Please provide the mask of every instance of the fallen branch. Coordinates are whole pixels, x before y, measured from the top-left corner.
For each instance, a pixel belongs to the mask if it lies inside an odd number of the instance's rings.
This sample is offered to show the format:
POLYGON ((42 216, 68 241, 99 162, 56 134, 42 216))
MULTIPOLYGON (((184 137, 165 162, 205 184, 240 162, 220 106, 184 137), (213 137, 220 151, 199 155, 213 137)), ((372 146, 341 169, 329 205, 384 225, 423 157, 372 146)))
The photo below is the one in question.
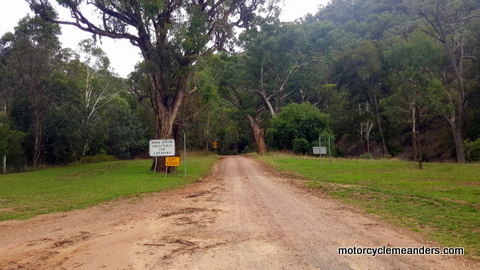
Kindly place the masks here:
POLYGON ((142 245, 147 246, 165 246, 165 244, 161 243, 145 243, 142 245))

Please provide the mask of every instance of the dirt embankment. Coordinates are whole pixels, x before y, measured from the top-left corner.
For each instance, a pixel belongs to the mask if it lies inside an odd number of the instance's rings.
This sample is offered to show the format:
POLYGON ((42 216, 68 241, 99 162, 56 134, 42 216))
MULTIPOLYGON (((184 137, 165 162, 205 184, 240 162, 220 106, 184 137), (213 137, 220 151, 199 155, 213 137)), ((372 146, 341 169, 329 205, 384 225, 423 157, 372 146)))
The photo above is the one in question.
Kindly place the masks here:
POLYGON ((421 240, 413 234, 363 214, 356 213, 341 203, 322 197, 290 184, 290 180, 280 177, 257 162, 246 157, 236 156, 223 158, 215 167, 212 175, 203 181, 191 185, 185 189, 166 193, 149 194, 140 199, 119 200, 83 210, 41 216, 27 221, 9 221, 0 223, 0 269, 241 269, 480 269, 480 263, 468 260, 460 256, 398 256, 338 255, 338 247, 419 247, 436 245, 421 240))

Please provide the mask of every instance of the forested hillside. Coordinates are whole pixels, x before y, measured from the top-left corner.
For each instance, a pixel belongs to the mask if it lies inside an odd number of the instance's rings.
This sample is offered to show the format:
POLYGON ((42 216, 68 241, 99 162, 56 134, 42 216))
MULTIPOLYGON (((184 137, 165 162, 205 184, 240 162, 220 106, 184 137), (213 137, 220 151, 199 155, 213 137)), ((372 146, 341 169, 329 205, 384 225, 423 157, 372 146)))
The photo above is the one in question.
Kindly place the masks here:
MULTIPOLYGON (((454 161, 462 163, 480 159, 480 2, 475 0, 334 0, 313 14, 289 23, 281 22, 274 17, 257 17, 239 36, 235 44, 223 42, 214 51, 194 44, 208 45, 206 34, 209 26, 194 15, 189 29, 175 31, 182 43, 178 50, 190 59, 188 72, 183 71, 182 103, 173 124, 173 136, 180 142, 186 133, 189 149, 213 151, 212 142, 218 142, 217 151, 223 155, 255 151, 263 153, 269 150, 293 150, 300 153, 309 153, 312 146, 318 146, 318 136, 336 143, 334 153, 339 156, 392 156, 420 162, 437 161, 454 161)), ((59 26, 36 17, 27 17, 19 22, 14 32, 5 34, 0 41, 0 155, 9 171, 44 165, 66 164, 102 154, 123 158, 146 156, 149 140, 159 136, 159 100, 155 98, 151 79, 151 64, 143 63, 126 79, 119 78, 110 70, 108 57, 91 41, 83 41, 77 51, 61 48, 58 38, 60 34, 59 26)), ((163 102, 167 108, 177 97, 163 102)), ((165 63, 169 57, 158 57, 165 63)))

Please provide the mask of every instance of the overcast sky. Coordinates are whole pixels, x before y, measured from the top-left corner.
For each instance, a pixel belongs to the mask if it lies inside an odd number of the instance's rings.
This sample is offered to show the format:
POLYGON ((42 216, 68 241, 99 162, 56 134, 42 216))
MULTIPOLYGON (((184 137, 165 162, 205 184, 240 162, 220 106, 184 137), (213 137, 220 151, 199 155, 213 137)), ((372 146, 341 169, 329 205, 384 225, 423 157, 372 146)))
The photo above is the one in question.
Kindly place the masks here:
MULTIPOLYGON (((112 67, 116 73, 123 77, 127 77, 130 72, 133 71, 135 65, 140 59, 139 49, 131 45, 129 41, 125 40, 114 40, 107 38, 103 38, 101 47, 107 54, 111 62, 112 67)), ((18 21, 30 12, 28 5, 24 0, 1 0, 3 3, 8 1, 8 5, 4 4, 3 7, 9 7, 0 9, 0 36, 7 32, 13 32, 14 27, 18 24, 18 21)), ((280 18, 283 21, 293 21, 309 13, 315 14, 320 5, 325 5, 331 0, 285 0, 285 4, 280 18)), ((62 26, 62 35, 60 39, 63 48, 68 47, 77 50, 77 45, 80 40, 90 38, 91 34, 82 31, 70 26, 62 26)))

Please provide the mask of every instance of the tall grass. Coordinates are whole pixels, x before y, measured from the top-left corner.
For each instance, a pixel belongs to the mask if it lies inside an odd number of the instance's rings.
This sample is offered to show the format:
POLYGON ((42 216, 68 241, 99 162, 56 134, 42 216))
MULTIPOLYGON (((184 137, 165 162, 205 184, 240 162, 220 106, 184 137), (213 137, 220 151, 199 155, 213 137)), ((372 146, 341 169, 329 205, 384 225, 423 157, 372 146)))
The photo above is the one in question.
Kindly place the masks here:
POLYGON ((41 214, 66 211, 88 207, 109 200, 137 195, 143 193, 159 191, 181 187, 203 177, 209 172, 212 165, 217 159, 215 155, 206 156, 197 155, 188 157, 187 178, 184 177, 183 164, 176 175, 153 174, 150 168, 152 160, 118 161, 90 164, 48 169, 30 172, 4 175, 0 175, 0 221, 11 219, 25 219, 41 214))
POLYGON ((274 154, 264 156, 259 158, 271 164, 279 170, 295 172, 307 178, 306 184, 312 188, 319 189, 332 196, 348 203, 359 205, 369 212, 374 213, 399 225, 407 227, 414 231, 421 232, 428 238, 447 246, 461 246, 467 248, 467 255, 480 259, 480 164, 425 163, 423 170, 418 169, 417 164, 398 160, 380 160, 324 159, 274 154))

